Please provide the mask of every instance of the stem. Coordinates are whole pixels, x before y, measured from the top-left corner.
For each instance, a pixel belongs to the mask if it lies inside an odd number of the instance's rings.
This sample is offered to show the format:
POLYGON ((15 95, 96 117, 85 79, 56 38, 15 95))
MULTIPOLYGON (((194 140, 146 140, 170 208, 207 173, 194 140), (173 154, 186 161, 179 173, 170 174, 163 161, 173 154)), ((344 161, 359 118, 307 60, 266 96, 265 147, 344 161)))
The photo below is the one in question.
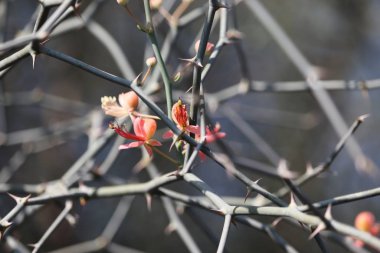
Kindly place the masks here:
POLYGON ((151 146, 152 149, 160 155, 176 165, 181 165, 178 163, 179 162, 175 160, 169 156, 165 153, 163 152, 159 149, 153 146, 151 146))
POLYGON ((141 82, 141 84, 145 84, 144 83, 149 75, 150 75, 152 68, 150 65, 149 67, 143 78, 141 82))
POLYGON ((146 18, 147 25, 149 30, 147 33, 152 45, 153 50, 161 73, 165 88, 165 92, 167 108, 167 114, 170 119, 171 119, 171 109, 173 104, 172 93, 171 81, 164 62, 160 51, 152 22, 152 18, 150 10, 150 5, 149 0, 144 0, 144 6, 146 18))

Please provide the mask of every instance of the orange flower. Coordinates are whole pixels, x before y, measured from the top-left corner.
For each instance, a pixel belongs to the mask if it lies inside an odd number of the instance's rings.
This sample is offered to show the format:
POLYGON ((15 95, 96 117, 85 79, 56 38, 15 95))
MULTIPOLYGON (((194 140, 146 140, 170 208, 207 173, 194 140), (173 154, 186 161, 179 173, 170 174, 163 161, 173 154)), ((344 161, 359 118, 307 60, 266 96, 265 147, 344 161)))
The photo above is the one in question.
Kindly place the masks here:
POLYGON ((135 141, 130 143, 124 144, 119 146, 119 150, 139 147, 140 146, 144 146, 150 156, 152 156, 153 152, 152 150, 152 146, 161 146, 162 144, 158 141, 152 138, 155 133, 157 128, 157 124, 155 120, 147 118, 143 119, 140 117, 138 117, 133 120, 134 135, 124 130, 118 125, 112 124, 110 126, 113 130, 121 136, 125 138, 131 140, 135 141))
MULTIPOLYGON (((195 134, 195 139, 199 141, 200 137, 200 130, 199 126, 189 125, 189 119, 186 106, 180 99, 172 106, 172 117, 173 121, 177 124, 177 127, 186 133, 191 133, 195 134)), ((221 126, 218 122, 213 129, 206 127, 205 143, 210 143, 225 137, 226 133, 220 132, 221 126)), ((163 139, 168 139, 174 136, 173 132, 170 130, 163 135, 163 139)), ((202 160, 204 160, 206 156, 201 151, 199 154, 202 160)), ((176 138, 171 146, 176 142, 176 138)))
MULTIPOLYGON (((199 135, 199 126, 189 125, 189 119, 186 106, 187 105, 183 104, 181 99, 180 99, 173 105, 172 110, 172 117, 173 121, 177 124, 177 126, 181 131, 196 134, 194 135, 199 135)), ((174 136, 173 132, 170 130, 164 134, 163 138, 168 139, 168 138, 172 138, 174 136)))
POLYGON ((186 105, 182 103, 181 99, 180 99, 173 105, 172 110, 172 118, 177 125, 181 130, 185 130, 188 125, 189 125, 189 120, 186 105))
POLYGON ((118 99, 119 105, 116 101, 116 97, 106 96, 102 97, 101 100, 101 106, 105 113, 106 114, 115 117, 123 117, 128 115, 132 112, 137 108, 139 102, 139 98, 138 97, 134 91, 129 91, 131 92, 123 93, 119 94, 118 99))

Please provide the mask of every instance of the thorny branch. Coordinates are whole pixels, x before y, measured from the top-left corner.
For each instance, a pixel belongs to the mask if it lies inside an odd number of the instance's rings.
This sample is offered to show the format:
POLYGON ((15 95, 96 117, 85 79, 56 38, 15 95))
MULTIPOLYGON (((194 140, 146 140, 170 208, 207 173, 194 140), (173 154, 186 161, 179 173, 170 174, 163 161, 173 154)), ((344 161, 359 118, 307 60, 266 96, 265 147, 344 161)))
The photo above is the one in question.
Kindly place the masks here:
MULTIPOLYGON (((191 252, 203 251, 186 216, 195 219, 194 207, 224 219, 223 225, 217 228, 217 236, 209 224, 199 219, 197 223, 213 242, 217 252, 228 252, 228 235, 234 232, 231 223, 241 223, 266 235, 285 252, 298 252, 295 246, 285 239, 274 224, 259 221, 253 218, 266 216, 289 220, 290 224, 303 230, 306 235, 312 233, 323 252, 327 252, 324 241, 328 239, 353 252, 366 252, 365 248, 355 247, 358 240, 370 249, 380 251, 380 240, 374 236, 342 222, 338 213, 329 214, 331 207, 377 196, 380 192, 378 187, 316 202, 309 200, 301 186, 329 169, 346 144, 356 163, 364 156, 359 145, 352 137, 367 116, 360 116, 348 130, 327 90, 347 90, 368 91, 380 87, 379 80, 337 81, 323 81, 315 74, 315 69, 265 8, 259 1, 225 1, 209 0, 206 4, 198 6, 192 0, 163 1, 144 0, 141 12, 145 16, 146 24, 137 23, 139 30, 146 33, 148 38, 147 51, 153 50, 158 67, 149 72, 141 84, 136 76, 135 64, 123 51, 124 47, 101 22, 93 19, 103 1, 92 1, 82 8, 79 0, 43 0, 36 8, 36 15, 24 29, 23 34, 0 44, 0 74, 2 87, 7 73, 19 71, 14 67, 30 55, 34 66, 38 54, 59 60, 111 83, 135 92, 143 104, 144 116, 151 112, 172 132, 177 151, 186 153, 186 161, 173 171, 173 164, 162 164, 157 157, 150 158, 144 148, 149 149, 149 142, 145 142, 139 152, 141 159, 135 166, 139 172, 145 167, 150 178, 142 180, 135 175, 127 176, 115 176, 112 170, 118 160, 127 159, 118 148, 125 140, 110 130, 103 131, 104 114, 92 105, 48 93, 38 89, 23 92, 5 91, 3 86, 0 90, 0 109, 35 106, 42 110, 71 114, 68 119, 53 124, 49 122, 38 127, 9 131, 4 126, 0 130, 0 145, 4 148, 17 148, 13 155, 4 156, 5 162, 0 172, 0 193, 9 193, 16 203, 12 208, 0 210, 4 214, 0 221, 0 235, 10 251, 29 252, 23 241, 19 241, 13 232, 26 222, 25 215, 32 216, 40 209, 51 204, 58 206, 60 211, 37 241, 32 246, 32 253, 42 251, 52 234, 60 229, 59 225, 65 222, 74 223, 73 213, 78 209, 76 203, 95 203, 103 198, 117 198, 119 202, 112 215, 106 218, 107 224, 95 239, 56 249, 51 252, 90 252, 104 249, 110 252, 138 251, 118 243, 115 239, 124 222, 128 222, 130 208, 137 202, 138 196, 145 196, 149 211, 152 207, 152 196, 158 198, 169 221, 166 231, 176 231, 184 246, 191 252), (311 91, 315 98, 341 138, 334 150, 324 163, 298 176, 282 166, 283 158, 237 111, 225 104, 221 112, 272 165, 236 155, 229 142, 219 139, 224 137, 212 123, 215 111, 220 104, 247 93, 270 92, 274 93, 311 91), (252 11, 304 77, 306 81, 270 82, 253 80, 243 43, 244 39, 237 24, 238 8, 242 3, 252 11), (56 179, 34 183, 14 183, 12 179, 27 163, 29 157, 57 147, 83 135, 87 136, 86 147, 77 160, 56 179), (117 76, 90 63, 78 56, 72 57, 50 45, 50 40, 86 28, 113 61, 122 77, 117 76), (248 190, 247 196, 230 197, 219 194, 212 181, 197 175, 198 155, 208 156, 211 163, 216 164, 248 190), (235 47, 240 66, 240 81, 215 92, 208 92, 209 83, 207 78, 214 69, 223 52, 230 44, 235 47), (185 58, 174 54, 194 55, 192 49, 183 50, 177 44, 186 29, 197 24, 196 20, 203 21, 203 26, 197 27, 201 35, 198 44, 192 39, 192 44, 197 44, 195 56, 184 63, 177 59, 173 68, 172 58, 185 58), (238 168, 245 167, 274 179, 283 181, 285 185, 274 193, 266 186, 261 186, 238 168), (185 101, 190 101, 189 116, 185 121, 185 126, 182 130, 173 111, 175 105, 173 99, 178 95, 185 101), (294 193, 302 203, 297 205, 294 200, 289 204, 282 198, 289 192, 294 193), (177 89, 182 79, 191 78, 191 93, 184 92, 188 87, 177 89), (213 51, 208 52, 215 28, 220 31, 213 51), (195 189, 197 194, 192 196, 178 189, 178 185, 195 189), (221 151, 212 151, 210 144, 214 140, 221 151), (250 192, 256 192, 261 197, 249 198, 250 192), (186 129, 191 126, 200 130, 195 133, 186 129), (160 75, 164 86, 164 96, 161 91, 160 75), (161 108, 161 104, 166 104, 166 111, 161 108), (326 215, 319 211, 327 208, 326 215), (178 211, 182 207, 183 217, 178 211)), ((124 13, 131 22, 139 22, 139 16, 129 1, 116 1, 128 11, 124 13)), ((117 121, 125 135, 135 127, 136 116, 131 113, 132 125, 127 117, 117 121)), ((168 159, 174 162, 163 146, 154 149, 168 159)), ((8 0, 0 4, 1 13, 5 16, 8 0)), ((7 27, 7 17, 0 21, 0 27, 7 27)), ((9 115, 5 114, 3 117, 8 124, 9 115)), ((189 42, 191 36, 185 32, 189 42)))

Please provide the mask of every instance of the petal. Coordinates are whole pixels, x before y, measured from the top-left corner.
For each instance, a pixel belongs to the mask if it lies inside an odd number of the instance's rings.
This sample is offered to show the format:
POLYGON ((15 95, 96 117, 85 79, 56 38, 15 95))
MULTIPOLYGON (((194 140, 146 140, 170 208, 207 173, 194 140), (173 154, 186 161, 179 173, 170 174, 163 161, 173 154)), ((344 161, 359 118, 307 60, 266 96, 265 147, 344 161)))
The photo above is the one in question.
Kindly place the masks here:
POLYGON ((162 143, 157 140, 153 139, 150 140, 146 143, 152 146, 162 146, 162 143))
POLYGON ((144 125, 145 121, 140 117, 137 117, 133 122, 134 131, 136 135, 145 139, 146 134, 144 129, 144 125))
POLYGON ((151 158, 153 154, 152 148, 148 145, 145 144, 144 146, 148 153, 151 158))
POLYGON ((165 132, 163 136, 161 136, 165 139, 168 139, 173 137, 174 135, 172 131, 171 130, 167 130, 169 131, 165 132))
POLYGON ((127 139, 139 141, 144 141, 143 139, 138 136, 132 134, 128 132, 123 130, 119 127, 115 127, 114 130, 116 133, 123 137, 127 139))
POLYGON ((117 117, 123 117, 128 115, 129 113, 128 111, 121 107, 117 105, 112 105, 108 106, 105 106, 101 108, 104 110, 105 114, 110 116, 117 117))
POLYGON ((138 142, 133 142, 125 144, 119 146, 119 150, 133 148, 140 147, 138 146, 144 145, 145 142, 143 141, 136 141, 138 142))
POLYGON ((218 139, 224 138, 226 135, 226 133, 222 132, 215 132, 213 133, 208 134, 205 136, 206 142, 207 143, 211 143, 218 139))
POLYGON ((200 134, 200 127, 198 126, 190 125, 186 127, 186 130, 194 134, 199 136, 200 134))

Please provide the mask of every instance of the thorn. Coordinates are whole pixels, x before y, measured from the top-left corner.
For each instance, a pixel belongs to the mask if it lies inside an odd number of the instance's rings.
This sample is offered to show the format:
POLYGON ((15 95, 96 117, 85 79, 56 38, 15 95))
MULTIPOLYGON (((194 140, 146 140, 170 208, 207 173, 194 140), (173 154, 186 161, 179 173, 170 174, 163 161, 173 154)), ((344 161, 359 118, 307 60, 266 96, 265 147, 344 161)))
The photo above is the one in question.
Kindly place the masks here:
POLYGON ((164 233, 167 235, 169 235, 177 229, 175 224, 173 223, 169 223, 167 227, 165 228, 164 233))
POLYGON ((298 173, 290 171, 287 165, 287 164, 286 160, 282 159, 281 159, 278 166, 277 171, 280 176, 287 179, 293 179, 297 177, 298 173))
POLYGON ((227 31, 226 36, 229 42, 233 42, 239 40, 240 40, 244 37, 243 33, 242 33, 239 31, 234 29, 230 29, 232 30, 227 31))
POLYGON ((34 249, 35 248, 37 247, 37 243, 33 243, 35 244, 28 244, 26 245, 34 249))
POLYGON ((332 218, 332 206, 333 205, 329 204, 325 212, 324 216, 327 220, 331 220, 332 218))
POLYGON ((32 67, 34 71, 35 68, 36 54, 35 52, 31 52, 30 54, 32 58, 32 67))
POLYGON ((0 241, 4 236, 4 235, 9 227, 13 224, 12 223, 7 221, 8 220, 4 220, 0 222, 0 241))
POLYGON ((180 58, 178 59, 186 62, 188 62, 201 68, 203 68, 203 66, 199 60, 200 59, 196 59, 196 57, 195 57, 188 59, 180 58))
POLYGON ((321 221, 321 222, 309 237, 308 239, 310 240, 312 239, 319 233, 325 229, 326 229, 326 225, 321 221))
POLYGON ((298 206, 294 195, 292 191, 290 194, 290 202, 288 206, 293 208, 297 208, 297 206, 298 206))
POLYGON ((313 174, 314 173, 314 169, 310 162, 308 162, 306 166, 306 174, 309 175, 313 174))
POLYGON ((147 204, 147 208, 149 212, 151 212, 152 206, 152 195, 148 193, 146 193, 145 196, 147 204))
POLYGON ((27 201, 31 196, 30 194, 24 197, 19 197, 10 193, 8 193, 9 196, 13 199, 14 199, 17 204, 23 204, 27 202, 27 201))
POLYGON ((245 196, 244 203, 246 203, 246 201, 252 192, 253 192, 251 188, 247 187, 247 192, 245 196))
POLYGON ((365 114, 360 116, 356 119, 361 123, 371 115, 369 114, 365 114))
POLYGON ((271 225, 272 227, 276 227, 283 219, 284 218, 280 217, 276 219, 271 223, 271 225))
POLYGON ((138 74, 136 78, 132 81, 131 86, 137 86, 141 83, 139 83, 139 79, 142 74, 142 72, 139 74, 138 74))

